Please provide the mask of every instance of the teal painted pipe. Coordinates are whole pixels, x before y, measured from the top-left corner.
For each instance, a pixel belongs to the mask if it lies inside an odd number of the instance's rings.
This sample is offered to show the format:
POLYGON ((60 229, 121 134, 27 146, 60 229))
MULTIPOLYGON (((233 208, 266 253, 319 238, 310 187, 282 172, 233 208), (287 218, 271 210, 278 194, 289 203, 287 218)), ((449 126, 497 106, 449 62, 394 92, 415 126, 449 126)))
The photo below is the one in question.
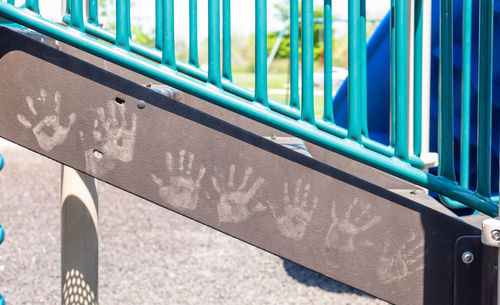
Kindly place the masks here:
POLYGON ((197 68, 199 67, 198 48, 197 24, 197 0, 189 0, 189 64, 190 64, 197 68))
POLYGON ((162 21, 163 23, 162 5, 162 1, 164 0, 155 0, 155 43, 154 47, 159 50, 162 50, 163 38, 162 32, 163 28, 162 21))
POLYGON ((223 77, 231 81, 232 81, 231 60, 231 19, 230 4, 230 0, 223 0, 223 8, 222 12, 223 16, 223 77))
POLYGON ((72 2, 74 0, 66 0, 66 14, 70 14, 72 2))
POLYGON ((332 7, 331 0, 324 0, 324 109, 323 120, 329 122, 334 123, 333 107, 332 84, 332 34, 332 7))
POLYGON ((4 166, 5 162, 3 157, 4 156, 0 155, 0 170, 2 170, 4 166))
POLYGON ((34 12, 39 14, 39 5, 38 0, 26 0, 25 5, 26 8, 34 12))
POLYGON ((491 197, 491 149, 492 127, 492 93, 493 71, 493 25, 494 0, 481 0, 479 6, 479 47, 478 88, 478 120, 477 169, 477 193, 483 196, 491 197))
POLYGON ((471 96, 470 98, 471 78, 471 56, 472 34, 472 0, 464 0, 463 5, 463 15, 462 64, 462 88, 461 121, 461 146, 460 175, 460 184, 466 188, 469 188, 469 172, 470 150, 470 104, 471 96))
POLYGON ((440 3, 440 50, 439 73, 439 81, 438 110, 439 114, 438 125, 438 145, 439 159, 438 174, 452 181, 455 181, 454 158, 454 152, 453 143, 454 139, 453 132, 453 13, 452 8, 453 4, 453 0, 442 0, 440 3))
POLYGON ((15 5, 15 0, 8 0, 7 3, 14 5, 15 5))
POLYGON ((5 236, 5 232, 3 227, 4 226, 0 225, 0 245, 4 240, 5 236))
POLYGON ((99 24, 98 17, 98 0, 89 0, 89 6, 88 23, 92 24, 97 25, 99 24))
POLYGON ((162 28, 163 26, 162 32, 163 36, 162 47, 162 59, 161 63, 175 70, 176 69, 175 48, 174 25, 174 0, 162 0, 162 13, 163 17, 162 28))
POLYGON ((256 0, 255 3, 255 71, 255 101, 258 103, 267 107, 268 103, 267 76, 267 7, 266 0, 256 0))
MULTIPOLYGON (((254 92, 248 89, 235 84, 230 81, 223 78, 222 81, 222 88, 229 93, 231 93, 249 101, 254 101, 254 92)), ((178 71, 203 82, 207 82, 209 74, 191 65, 176 59, 176 66, 178 71)), ((161 63, 162 54, 159 50, 152 49, 138 43, 131 41, 130 43, 131 51, 156 62, 161 63)), ((112 33, 97 26, 86 23, 85 26, 85 30, 88 34, 92 35, 109 43, 115 44, 115 37, 112 33)), ((291 118, 298 119, 300 118, 300 112, 279 102, 269 98, 268 102, 271 109, 287 116, 291 118)), ((65 23, 69 23, 69 17, 64 15, 63 20, 65 23)))
MULTIPOLYGON (((394 157, 394 147, 384 145, 380 143, 369 138, 362 137, 362 143, 365 148, 383 155, 387 157, 394 157)), ((333 135, 343 139, 347 138, 347 130, 333 123, 325 121, 320 120, 316 122, 316 127, 321 130, 325 131, 333 135)), ((422 169, 426 166, 421 159, 412 155, 409 159, 411 165, 416 168, 422 169)))
POLYGON ((407 61, 407 0, 396 0, 395 12, 396 52, 395 72, 396 84, 396 112, 396 119, 395 156, 401 160, 408 161, 408 150, 407 127, 407 116, 408 118, 407 107, 408 100, 407 83, 408 78, 407 61))
POLYGON ((397 0, 391 0, 390 33, 390 145, 393 146, 395 145, 396 131, 396 29, 395 24, 396 22, 395 17, 396 13, 395 2, 397 0))
POLYGON ((220 5, 219 0, 209 0, 208 5, 208 12, 209 16, 208 20, 209 38, 209 48, 208 61, 209 59, 208 68, 208 82, 213 85, 220 88, 221 86, 220 58, 220 5))
POLYGON ((359 56, 360 42, 359 36, 360 32, 360 5, 359 0, 349 0, 348 3, 348 82, 348 138, 361 143, 361 115, 360 111, 361 101, 361 75, 360 60, 359 56))
MULTIPOLYGON (((252 101, 254 98, 253 92, 226 80, 222 78, 222 83, 223 89, 229 93, 235 94, 239 97, 252 101)), ((157 51, 131 41, 131 50, 142 56, 157 62, 161 62, 161 53, 157 51)), ((207 73, 197 69, 181 61, 177 60, 177 67, 179 71, 204 82, 207 81, 207 73)), ((293 108, 288 107, 269 98, 269 105, 272 110, 294 119, 300 119, 300 112, 293 108)), ((115 40, 113 34, 99 27, 87 24, 85 26, 87 33, 113 44, 115 40)), ((394 156, 394 149, 363 137, 362 142, 369 149, 381 153, 387 156, 394 156)), ((343 130, 343 132, 337 133, 331 133, 343 138, 347 137, 347 130, 337 126, 334 128, 328 127, 322 129, 328 132, 332 132, 332 130, 343 130)), ((410 157, 410 164, 418 168, 423 168, 423 162, 418 158, 410 157)), ((68 24, 68 18, 66 15, 62 20, 68 24)), ((319 129, 324 126, 318 126, 319 129)), ((318 124, 322 124, 319 120, 318 124)))
POLYGON ((290 67, 291 71, 290 80, 291 93, 290 98, 290 107, 296 109, 300 109, 300 101, 298 83, 299 85, 299 21, 298 4, 298 0, 290 0, 290 67))
POLYGON ((302 101, 301 120, 314 125, 315 120, 314 111, 313 73, 313 69, 314 63, 313 58, 313 0, 303 0, 302 3, 302 101))
POLYGON ((0 16, 18 23, 109 61, 205 100, 238 113, 265 124, 296 136, 312 143, 346 156, 436 192, 462 202, 475 209, 494 217, 498 216, 498 204, 490 198, 482 196, 458 185, 445 178, 431 175, 395 158, 389 158, 364 148, 360 144, 347 139, 341 139, 318 129, 314 126, 300 122, 277 113, 267 110, 257 103, 252 103, 232 95, 225 93, 214 87, 180 74, 172 69, 143 59, 128 52, 120 52, 112 46, 84 35, 75 35, 71 30, 8 4, 0 1, 0 16))
POLYGON ((70 26, 80 31, 84 31, 84 22, 83 13, 82 0, 72 0, 71 2, 70 17, 70 26))
POLYGON ((423 0, 415 0, 415 11, 414 16, 415 16, 414 39, 414 93, 413 97, 414 103, 414 117, 413 148, 414 146, 413 153, 416 157, 421 155, 422 125, 422 43, 423 35, 422 31, 423 21, 423 0))
POLYGON ((367 102, 367 60, 366 37, 366 0, 360 0, 360 19, 359 46, 360 74, 361 116, 361 130, 362 136, 367 137, 369 136, 368 129, 367 102))
MULTIPOLYGON (((460 184, 465 188, 469 188, 469 171, 470 149, 470 96, 471 74, 471 45, 472 41, 471 36, 472 12, 472 0, 464 0, 463 5, 462 43, 462 92, 461 115, 461 142, 460 147, 461 151, 460 162, 460 184)), ((446 197, 441 196, 442 203, 451 208, 463 208, 467 206, 459 202, 446 197)))
MULTIPOLYGON (((130 0, 116 0, 116 46, 125 50, 130 51, 130 38, 131 34, 130 23, 130 0)), ((71 13, 72 17, 74 13, 73 8, 71 13)), ((83 22, 82 24, 82 30, 84 27, 83 22)))

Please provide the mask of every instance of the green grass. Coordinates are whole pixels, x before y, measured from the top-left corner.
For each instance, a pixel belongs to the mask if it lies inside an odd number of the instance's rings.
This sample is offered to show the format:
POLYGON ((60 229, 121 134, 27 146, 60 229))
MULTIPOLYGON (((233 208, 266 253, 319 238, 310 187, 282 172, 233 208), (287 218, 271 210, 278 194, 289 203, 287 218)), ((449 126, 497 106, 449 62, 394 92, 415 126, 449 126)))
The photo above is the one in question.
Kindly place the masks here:
MULTIPOLYGON (((275 100, 284 104, 289 104, 289 91, 288 93, 288 97, 286 92, 289 90, 285 85, 289 82, 288 75, 285 73, 269 73, 268 76, 268 89, 277 89, 284 90, 284 94, 278 93, 270 93, 269 96, 270 98, 275 100)), ((254 90, 255 86, 255 77, 254 73, 233 73, 233 82, 241 86, 249 89, 254 90)), ((319 95, 314 95, 314 107, 316 115, 323 115, 323 94, 319 95)), ((320 88, 316 89, 314 90, 322 91, 320 88)))

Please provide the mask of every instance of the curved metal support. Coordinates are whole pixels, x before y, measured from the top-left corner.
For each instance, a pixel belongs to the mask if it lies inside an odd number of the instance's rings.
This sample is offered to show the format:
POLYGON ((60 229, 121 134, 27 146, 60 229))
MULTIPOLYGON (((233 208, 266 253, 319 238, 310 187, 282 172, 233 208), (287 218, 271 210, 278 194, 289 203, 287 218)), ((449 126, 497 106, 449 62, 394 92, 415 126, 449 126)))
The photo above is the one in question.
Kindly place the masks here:
POLYGON ((0 244, 2 243, 5 237, 5 231, 2 225, 0 225, 0 244))

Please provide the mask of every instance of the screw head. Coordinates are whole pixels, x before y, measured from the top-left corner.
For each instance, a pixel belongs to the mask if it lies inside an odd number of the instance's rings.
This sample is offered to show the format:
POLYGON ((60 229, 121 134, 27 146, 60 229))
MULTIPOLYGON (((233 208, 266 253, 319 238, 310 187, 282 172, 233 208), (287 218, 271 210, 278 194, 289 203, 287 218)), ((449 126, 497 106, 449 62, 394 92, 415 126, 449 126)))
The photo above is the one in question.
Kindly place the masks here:
POLYGON ((474 257, 473 253, 469 252, 471 251, 467 251, 462 254, 462 259, 463 263, 468 264, 472 263, 474 261, 474 257))
POLYGON ((491 238, 496 241, 499 241, 500 239, 500 231, 498 230, 495 230, 491 231, 491 238))
POLYGON ((146 105, 146 104, 143 100, 139 100, 137 104, 137 107, 140 109, 144 109, 146 105))

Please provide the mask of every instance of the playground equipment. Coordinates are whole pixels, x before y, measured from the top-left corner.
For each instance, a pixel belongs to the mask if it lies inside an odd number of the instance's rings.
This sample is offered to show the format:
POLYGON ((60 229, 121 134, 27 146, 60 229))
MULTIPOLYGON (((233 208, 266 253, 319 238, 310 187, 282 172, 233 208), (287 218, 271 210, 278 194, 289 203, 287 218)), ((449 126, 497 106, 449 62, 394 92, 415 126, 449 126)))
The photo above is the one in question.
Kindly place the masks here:
MULTIPOLYGON (((291 62, 302 61, 302 91, 299 97, 299 65, 291 65, 291 93, 289 106, 269 99, 267 88, 267 55, 266 0, 256 0, 255 72, 255 92, 232 83, 230 24, 227 17, 222 25, 222 62, 221 66, 219 0, 208 0, 209 58, 208 73, 199 69, 197 49, 197 1, 190 0, 190 46, 188 64, 175 58, 173 0, 156 0, 156 42, 154 50, 130 40, 130 1, 116 0, 116 34, 99 27, 97 1, 88 1, 88 17, 84 18, 82 0, 68 0, 64 19, 68 26, 52 23, 39 14, 38 1, 28 0, 24 7, 15 7, 11 1, 0 3, 0 16, 36 32, 8 27, 0 27, 0 74, 2 89, 0 120, 0 135, 74 169, 72 176, 81 178, 79 191, 63 191, 63 201, 71 200, 75 208, 85 206, 85 229, 72 235, 63 228, 63 281, 79 276, 96 289, 96 262, 85 263, 85 259, 93 259, 98 245, 91 240, 97 230, 96 199, 89 175, 100 179, 242 240, 396 304, 479 304, 493 304, 497 289, 495 284, 498 238, 498 222, 488 223, 483 230, 483 244, 479 224, 486 216, 498 216, 498 203, 491 197, 493 26, 493 0, 480 0, 479 49, 477 167, 477 190, 456 183, 454 162, 453 105, 453 0, 440 1, 439 29, 440 39, 438 124, 439 162, 437 175, 427 172, 418 148, 425 144, 418 134, 422 121, 415 118, 414 137, 408 137, 409 104, 416 118, 425 115, 420 102, 408 103, 408 31, 407 1, 392 0, 391 63, 390 83, 393 89, 389 119, 391 129, 389 146, 371 137, 368 124, 366 21, 364 0, 349 0, 349 72, 346 128, 339 126, 331 91, 331 52, 325 52, 324 112, 322 117, 315 117, 313 93, 313 0, 302 0, 302 53, 299 59, 298 1, 291 1, 291 62), (465 205, 485 214, 459 218, 427 195, 425 189, 435 192, 453 203, 465 205), (312 158, 280 145, 280 137, 291 135, 303 139, 312 158), (79 251, 81 260, 70 262, 64 251, 79 251), (75 249, 85 237, 92 246, 75 249)), ((331 28, 331 1, 324 0, 325 29, 331 28)), ((416 63, 412 78, 423 87, 424 80, 416 63)), ((222 0, 222 15, 230 17, 230 0, 222 0)), ((325 30, 325 49, 331 49, 331 33, 325 30)), ((415 46, 423 44, 422 35, 414 35, 415 46)), ((415 7, 423 6, 423 1, 416 0, 415 7)))

